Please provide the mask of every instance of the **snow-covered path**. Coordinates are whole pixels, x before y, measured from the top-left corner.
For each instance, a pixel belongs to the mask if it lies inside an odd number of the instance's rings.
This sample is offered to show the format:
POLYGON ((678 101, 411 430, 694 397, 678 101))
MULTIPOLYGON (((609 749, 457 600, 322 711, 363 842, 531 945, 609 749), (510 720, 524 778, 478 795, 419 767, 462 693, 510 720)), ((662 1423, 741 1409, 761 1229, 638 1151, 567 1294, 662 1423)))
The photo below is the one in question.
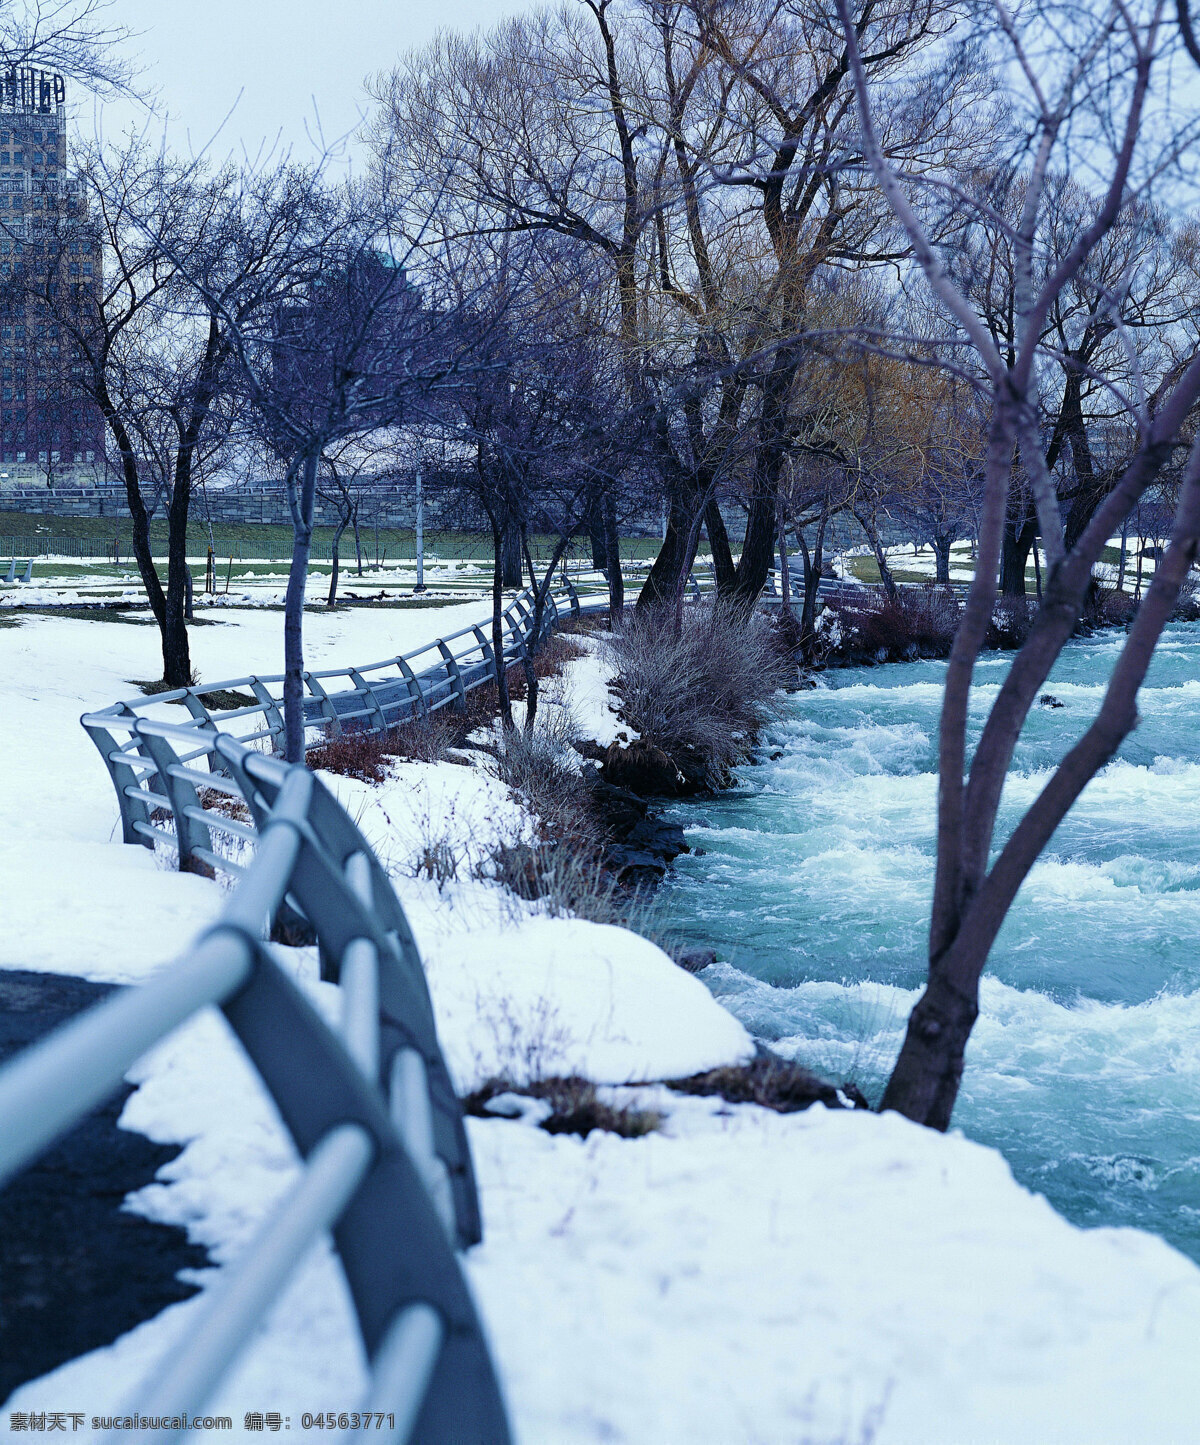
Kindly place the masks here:
MULTIPOLYGON (((666 1115, 663 1131, 638 1140, 550 1135, 517 1121, 469 1121, 485 1216, 485 1242, 467 1258, 524 1445, 882 1442, 887 1445, 1185 1445, 1200 1438, 1200 1270, 1152 1236, 1121 1230, 1078 1231, 1013 1182, 1000 1155, 959 1138, 937 1136, 897 1118, 815 1110, 791 1117, 645 1088, 636 1093, 666 1115)), ((608 1080, 670 1076, 747 1053, 747 1037, 706 991, 641 939, 588 924, 538 918, 470 879, 437 887, 411 876, 411 855, 432 825, 513 838, 526 826, 519 806, 496 782, 462 766, 401 764, 380 790, 338 779, 333 784, 387 860, 427 961, 443 1042, 461 1085, 534 1056, 608 1080)), ((156 673, 153 629, 39 617, 0 632, 0 706, 6 719, 5 785, 0 791, 1 963, 132 982, 168 961, 221 906, 217 884, 160 869, 148 852, 113 842, 115 809, 106 775, 77 720, 80 712, 131 692, 127 679, 156 673)), ((234 1257, 294 1174, 294 1159, 271 1106, 220 1019, 207 1014, 175 1034, 139 1065, 123 1123, 187 1148, 132 1207, 187 1229, 221 1263, 234 1257)), ((301 1411, 355 1408, 363 1370, 337 1265, 327 1249, 313 1252, 214 1408, 242 1420, 243 1411, 279 1409, 299 1434, 301 1411)), ((183 1346, 197 1305, 191 1300, 18 1392, 3 1406, 2 1427, 14 1410, 111 1410, 164 1352, 183 1346)), ((479 610, 313 614, 309 650, 313 664, 365 662, 459 627, 479 610)), ((197 663, 206 680, 278 667, 279 615, 247 611, 194 633, 197 663)), ((336 1008, 336 989, 319 983, 311 950, 279 950, 321 1008, 336 1008)), ((578 665, 594 695, 595 665, 578 665)))

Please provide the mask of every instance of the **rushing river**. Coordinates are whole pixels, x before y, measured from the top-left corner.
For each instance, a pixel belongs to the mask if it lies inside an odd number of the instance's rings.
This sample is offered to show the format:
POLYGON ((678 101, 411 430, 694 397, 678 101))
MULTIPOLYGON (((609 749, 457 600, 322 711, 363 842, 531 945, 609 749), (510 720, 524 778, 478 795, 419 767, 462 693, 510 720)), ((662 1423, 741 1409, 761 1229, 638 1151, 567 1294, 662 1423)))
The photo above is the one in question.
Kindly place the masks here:
MULTIPOLYGON (((1166 633, 1140 696, 1141 723, 1115 760, 1087 789, 1020 892, 990 959, 954 1124, 1005 1154, 1017 1178, 1079 1224, 1132 1224, 1153 1230, 1200 1260, 1200 624, 1178 624, 1166 633)), ((932 874, 935 742, 944 664, 928 662, 828 673, 819 690, 795 695, 738 789, 702 805, 676 807, 693 849, 660 894, 675 933, 715 948, 725 960, 701 975, 717 996, 774 1050, 861 1086, 877 1100, 922 978, 932 874)), ((1000 812, 1004 835, 1094 712, 1123 635, 1070 643, 1046 687, 1064 706, 1035 708, 1021 739, 1000 812)), ((972 711, 972 742, 1009 663, 1003 654, 988 654, 977 669, 972 711)))

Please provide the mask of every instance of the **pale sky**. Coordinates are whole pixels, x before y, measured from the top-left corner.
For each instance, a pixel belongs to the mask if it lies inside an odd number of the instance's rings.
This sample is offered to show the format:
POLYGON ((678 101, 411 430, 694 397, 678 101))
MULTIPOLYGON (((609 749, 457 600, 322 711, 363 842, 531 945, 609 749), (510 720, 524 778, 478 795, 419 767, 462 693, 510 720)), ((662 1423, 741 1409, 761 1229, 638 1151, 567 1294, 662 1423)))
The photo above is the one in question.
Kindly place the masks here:
MULTIPOLYGON (((128 48, 140 60, 143 84, 171 115, 169 139, 174 149, 198 151, 209 145, 216 160, 245 148, 253 155, 280 137, 298 159, 313 159, 318 115, 327 146, 356 129, 365 108, 362 80, 369 73, 390 66, 401 53, 428 40, 440 28, 470 29, 489 25, 528 4, 527 0, 370 0, 166 0, 112 0, 110 21, 141 33, 128 48)), ((125 102, 109 102, 99 107, 72 87, 75 122, 85 135, 98 130, 114 139, 132 124, 149 127, 157 138, 163 125, 125 102)))

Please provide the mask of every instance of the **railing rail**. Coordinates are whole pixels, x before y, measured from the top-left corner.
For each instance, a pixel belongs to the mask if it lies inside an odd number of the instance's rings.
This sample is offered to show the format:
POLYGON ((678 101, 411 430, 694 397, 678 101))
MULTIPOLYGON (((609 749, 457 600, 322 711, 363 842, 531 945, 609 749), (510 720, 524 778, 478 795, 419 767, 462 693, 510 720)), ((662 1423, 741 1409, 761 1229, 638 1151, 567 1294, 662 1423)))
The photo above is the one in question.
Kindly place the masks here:
MULTIPOLYGON (((299 1180, 239 1259, 226 1268, 201 1302, 186 1351, 147 1382, 129 1408, 131 1415, 193 1414, 203 1408, 311 1244, 326 1230, 333 1232, 373 1375, 365 1408, 391 1418, 385 1438, 443 1445, 510 1440, 503 1402, 485 1338, 455 1252, 481 1238, 479 1205, 461 1110, 441 1051, 423 967, 402 906, 369 843, 316 774, 269 754, 282 732, 276 677, 251 676, 102 708, 83 719, 113 778, 127 842, 175 849, 181 867, 227 873, 237 881, 219 918, 178 961, 139 987, 124 990, 26 1050, 0 1071, 0 1185, 13 1176, 112 1092, 137 1058, 204 1007, 218 1006, 260 1073, 304 1162, 299 1180), (318 945, 322 977, 342 987, 341 1025, 327 1025, 267 947, 267 938, 318 945), (209 710, 204 694, 248 687, 255 701, 230 712, 209 710), (157 704, 178 699, 189 712, 175 722, 148 714, 157 704)), ((484 628, 470 627, 399 658, 306 675, 312 708, 306 720, 317 741, 352 726, 377 727, 456 703, 534 646, 533 607, 526 596, 505 611, 503 656, 496 659, 484 628)), ((549 597, 542 628, 582 609, 570 585, 549 597)))

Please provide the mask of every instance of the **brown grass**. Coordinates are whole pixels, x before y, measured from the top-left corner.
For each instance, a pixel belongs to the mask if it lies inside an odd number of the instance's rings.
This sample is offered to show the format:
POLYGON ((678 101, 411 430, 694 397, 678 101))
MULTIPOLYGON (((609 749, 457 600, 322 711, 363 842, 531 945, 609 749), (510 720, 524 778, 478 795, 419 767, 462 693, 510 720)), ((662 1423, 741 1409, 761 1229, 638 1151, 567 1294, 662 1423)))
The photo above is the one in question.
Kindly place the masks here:
MULTIPOLYGON (((746 1065, 722 1067, 681 1079, 667 1081, 669 1087, 683 1093, 708 1096, 717 1095, 732 1103, 754 1103, 781 1113, 801 1111, 818 1102, 833 1108, 846 1107, 836 1086, 799 1065, 765 1052, 746 1065)), ((844 1086, 842 1092, 852 1098, 856 1107, 867 1107, 866 1101, 854 1086, 844 1086)))
POLYGON ((376 783, 383 782, 390 762, 397 759, 426 762, 444 760, 450 750, 461 745, 471 727, 467 725, 467 715, 444 708, 429 716, 416 716, 385 732, 353 731, 328 740, 308 752, 306 760, 309 767, 376 783))
POLYGON ((656 1112, 606 1103, 599 1098, 595 1084, 579 1076, 549 1078, 519 1086, 504 1078, 492 1078, 462 1099, 466 1114, 484 1118, 500 1118, 485 1107, 491 1100, 504 1093, 515 1093, 548 1101, 553 1111, 538 1126, 551 1134, 570 1133, 586 1138, 594 1129, 610 1132, 625 1138, 639 1138, 659 1128, 663 1117, 656 1112))

